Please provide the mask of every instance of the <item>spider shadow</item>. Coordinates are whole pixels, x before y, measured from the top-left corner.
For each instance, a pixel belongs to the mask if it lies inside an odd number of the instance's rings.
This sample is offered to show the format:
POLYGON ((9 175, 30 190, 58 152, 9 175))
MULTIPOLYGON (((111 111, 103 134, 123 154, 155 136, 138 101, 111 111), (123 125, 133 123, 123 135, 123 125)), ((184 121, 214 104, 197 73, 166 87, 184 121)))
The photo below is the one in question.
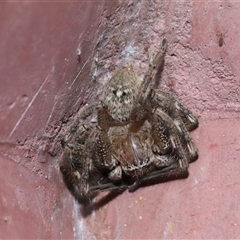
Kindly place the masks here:
POLYGON ((148 175, 141 181, 136 186, 132 187, 135 183, 131 182, 127 182, 123 183, 113 190, 108 193, 108 194, 104 196, 99 198, 99 200, 93 202, 93 198, 97 197, 98 193, 93 194, 90 198, 86 199, 84 199, 78 195, 74 194, 73 194, 75 198, 81 206, 80 211, 81 215, 85 218, 91 214, 91 213, 100 209, 113 200, 121 194, 128 189, 130 191, 128 192, 133 192, 137 190, 138 188, 145 187, 162 183, 175 180, 187 178, 189 174, 186 168, 186 171, 178 171, 178 170, 170 172, 171 173, 167 172, 165 174, 161 174, 157 177, 158 171, 153 172, 148 175), (153 175, 156 174, 156 176, 153 175))
MULTIPOLYGON (((94 202, 92 200, 93 198, 82 200, 84 199, 77 199, 77 200, 81 206, 80 211, 82 216, 85 218, 91 214, 93 212, 98 210, 106 205, 121 194, 127 189, 123 189, 125 190, 117 190, 110 192, 106 195, 100 198, 98 201, 94 202)), ((75 198, 76 200, 76 197, 75 198)))

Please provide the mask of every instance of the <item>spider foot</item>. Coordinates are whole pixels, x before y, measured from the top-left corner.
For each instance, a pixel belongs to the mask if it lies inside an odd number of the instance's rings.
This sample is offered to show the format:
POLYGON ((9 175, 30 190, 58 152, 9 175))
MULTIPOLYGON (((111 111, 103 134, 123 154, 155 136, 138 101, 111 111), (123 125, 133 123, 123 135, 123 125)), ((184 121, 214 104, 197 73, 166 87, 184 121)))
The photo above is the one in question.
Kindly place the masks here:
POLYGON ((128 187, 129 192, 133 192, 137 190, 140 186, 141 185, 141 181, 138 180, 136 181, 128 187))

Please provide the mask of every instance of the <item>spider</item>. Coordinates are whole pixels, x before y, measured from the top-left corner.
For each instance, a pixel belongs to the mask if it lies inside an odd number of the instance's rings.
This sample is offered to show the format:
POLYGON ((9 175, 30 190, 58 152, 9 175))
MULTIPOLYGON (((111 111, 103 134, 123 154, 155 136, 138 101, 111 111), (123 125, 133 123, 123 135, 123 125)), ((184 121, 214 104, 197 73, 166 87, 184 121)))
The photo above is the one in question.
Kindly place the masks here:
POLYGON ((223 34, 224 33, 216 34, 219 38, 218 41, 219 48, 220 47, 224 46, 223 45, 223 44, 227 45, 226 44, 224 40, 227 36, 226 35, 228 31, 228 30, 223 34))
POLYGON ((189 109, 182 104, 170 93, 153 88, 157 78, 163 69, 164 59, 167 49, 167 41, 165 37, 161 42, 159 51, 154 58, 149 53, 149 67, 142 82, 131 65, 125 65, 118 70, 109 81, 105 87, 101 101, 85 108, 69 128, 62 136, 63 156, 59 166, 67 186, 74 196, 77 192, 82 198, 90 197, 102 191, 124 190, 135 191, 138 187, 147 182, 156 180, 160 177, 166 177, 187 172, 189 163, 198 158, 198 151, 189 134, 193 130, 198 126, 198 120, 189 109), (88 117, 97 114, 97 125, 87 122, 88 117))

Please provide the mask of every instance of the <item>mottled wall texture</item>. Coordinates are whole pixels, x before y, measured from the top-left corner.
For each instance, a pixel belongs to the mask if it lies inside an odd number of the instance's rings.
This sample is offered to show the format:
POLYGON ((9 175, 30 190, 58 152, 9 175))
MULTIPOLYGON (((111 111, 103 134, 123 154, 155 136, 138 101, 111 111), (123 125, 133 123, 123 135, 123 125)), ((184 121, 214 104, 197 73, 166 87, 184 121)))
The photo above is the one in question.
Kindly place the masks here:
POLYGON ((240 238, 240 185, 239 181, 240 165, 240 90, 239 25, 240 3, 233 1, 169 1, 121 0, 111 1, 96 1, 58 2, 33 3, 26 1, 16 3, 2 2, 0 9, 0 112, 0 239, 149 239, 240 238), (191 134, 199 150, 199 159, 190 165, 188 178, 154 185, 139 189, 133 193, 125 192, 110 201, 91 211, 85 213, 82 206, 75 202, 62 181, 58 166, 62 151, 59 136, 71 122, 84 105, 98 100, 104 86, 115 70, 124 64, 132 64, 142 79, 148 66, 147 51, 150 47, 155 51, 164 35, 168 40, 169 45, 165 60, 165 65, 159 87, 171 92, 199 117, 200 126, 191 134), (219 44, 220 37, 224 35, 224 43, 219 44))

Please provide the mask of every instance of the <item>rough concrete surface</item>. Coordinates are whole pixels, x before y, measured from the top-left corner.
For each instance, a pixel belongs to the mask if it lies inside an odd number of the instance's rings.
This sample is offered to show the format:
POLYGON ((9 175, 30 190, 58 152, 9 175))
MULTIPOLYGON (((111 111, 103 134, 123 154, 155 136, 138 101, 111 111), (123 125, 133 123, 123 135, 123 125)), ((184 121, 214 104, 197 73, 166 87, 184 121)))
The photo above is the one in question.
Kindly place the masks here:
POLYGON ((13 3, 7 2, 1 3, 0 14, 0 74, 0 104, 1 116, 0 139, 0 239, 179 239, 227 239, 240 238, 240 184, 239 180, 240 166, 240 91, 239 25, 240 3, 233 1, 124 1, 83 1, 67 3, 33 3, 27 2, 13 3), (189 165, 189 178, 177 180, 142 188, 133 193, 124 192, 101 207, 85 215, 81 207, 69 193, 62 181, 58 167, 61 151, 59 136, 86 103, 93 103, 100 95, 105 84, 117 68, 126 63, 132 64, 141 78, 147 69, 147 51, 150 46, 155 51, 164 35, 168 39, 169 45, 161 81, 159 87, 172 92, 199 117, 199 127, 193 132, 192 136, 199 150, 199 160, 189 165), (225 35, 223 46, 218 46, 221 34, 225 35))

